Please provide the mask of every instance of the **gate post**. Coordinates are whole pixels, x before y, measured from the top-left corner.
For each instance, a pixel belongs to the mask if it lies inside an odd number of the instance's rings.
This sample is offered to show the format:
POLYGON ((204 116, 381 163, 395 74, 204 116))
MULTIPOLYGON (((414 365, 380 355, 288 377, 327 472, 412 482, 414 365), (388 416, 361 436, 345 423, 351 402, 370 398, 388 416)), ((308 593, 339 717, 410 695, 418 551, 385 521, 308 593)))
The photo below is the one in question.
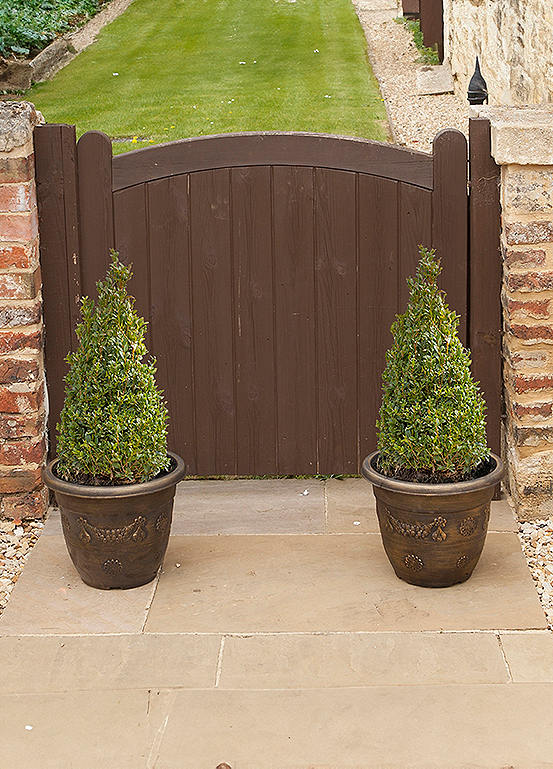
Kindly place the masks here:
POLYGON ((29 102, 0 102, 0 513, 14 519, 42 517, 47 508, 48 495, 41 482, 41 470, 45 455, 45 394, 42 340, 41 284, 38 249, 38 226, 36 192, 34 178, 33 129, 40 121, 40 115, 29 102))
POLYGON ((506 405, 506 450, 510 487, 519 518, 524 519, 553 515, 553 104, 537 107, 493 107, 481 109, 480 116, 491 120, 491 152, 501 171, 501 245, 503 261, 503 321, 504 389, 506 405))

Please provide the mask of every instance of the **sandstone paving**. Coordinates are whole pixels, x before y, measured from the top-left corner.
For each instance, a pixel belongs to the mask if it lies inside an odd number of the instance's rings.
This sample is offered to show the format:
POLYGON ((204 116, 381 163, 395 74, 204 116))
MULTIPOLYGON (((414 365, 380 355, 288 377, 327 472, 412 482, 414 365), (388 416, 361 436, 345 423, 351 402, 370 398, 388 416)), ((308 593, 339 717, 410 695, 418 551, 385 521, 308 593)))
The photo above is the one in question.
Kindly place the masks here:
POLYGON ((120 633, 141 633, 155 589, 156 582, 132 590, 118 591, 100 591, 86 585, 82 582, 69 558, 62 536, 42 536, 34 548, 9 602, 0 620, 0 636, 27 634, 120 633))
POLYGON ((509 676, 497 635, 490 633, 358 633, 336 634, 280 634, 243 637, 231 636, 225 638, 221 662, 221 673, 218 684, 222 689, 285 689, 372 686, 379 684, 409 686, 418 684, 489 683, 507 683, 509 676))
POLYGON ((145 627, 146 632, 206 632, 229 633, 267 632, 465 630, 545 628, 545 619, 516 534, 489 534, 480 563, 469 582, 445 589, 427 589, 406 584, 396 578, 385 555, 378 535, 217 537, 172 537, 145 627))
POLYGON ((215 683, 221 638, 216 635, 167 635, 119 634, 115 635, 43 636, 0 636, 0 676, 3 694, 57 693, 75 690, 99 691, 104 690, 150 689, 167 687, 198 688, 212 688, 215 683))
POLYGON ((0 741, 1 751, 0 766, 4 769, 152 769, 147 757, 155 740, 155 732, 159 726, 149 712, 151 692, 144 690, 116 690, 96 692, 76 691, 42 694, 7 694, 2 696, 2 716, 0 720, 0 741))
POLYGON ((235 769, 504 769, 551 769, 553 761, 553 684, 482 684, 441 686, 379 686, 363 688, 255 691, 226 691, 196 692, 181 690, 152 699, 156 720, 166 724, 155 765, 156 769, 214 769, 223 761, 235 769))
MULTIPOLYGON (((502 634, 501 639, 502 646, 513 682, 548 682, 553 683, 553 633, 549 631, 542 633, 524 633, 502 634)), ((553 700, 551 705, 553 709, 553 700)))
POLYGON ((324 483, 318 480, 287 479, 265 480, 245 480, 185 480, 178 485, 174 504, 173 534, 208 535, 220 534, 323 533, 325 524, 324 501, 324 483))

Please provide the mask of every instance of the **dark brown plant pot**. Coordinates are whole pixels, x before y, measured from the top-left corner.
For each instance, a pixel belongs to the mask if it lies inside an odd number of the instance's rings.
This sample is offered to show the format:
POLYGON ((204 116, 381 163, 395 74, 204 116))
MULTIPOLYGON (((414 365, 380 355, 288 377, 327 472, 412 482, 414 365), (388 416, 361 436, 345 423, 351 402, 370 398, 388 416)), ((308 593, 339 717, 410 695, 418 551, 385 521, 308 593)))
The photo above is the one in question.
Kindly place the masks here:
POLYGON ((491 453, 494 467, 487 475, 473 480, 443 484, 432 484, 402 481, 387 477, 375 469, 378 452, 374 452, 363 461, 362 474, 372 484, 376 499, 379 524, 384 548, 397 576, 408 583, 426 587, 445 587, 465 581, 470 577, 481 555, 487 532, 491 502, 496 488, 503 475, 503 464, 500 458, 491 453))
POLYGON ((63 481, 55 475, 56 459, 49 463, 43 472, 44 483, 54 492, 60 510, 64 537, 71 559, 83 581, 92 587, 104 589, 137 587, 153 580, 162 562, 168 543, 176 484, 185 476, 184 460, 169 452, 173 467, 165 474, 145 483, 114 486, 89 486, 63 481))

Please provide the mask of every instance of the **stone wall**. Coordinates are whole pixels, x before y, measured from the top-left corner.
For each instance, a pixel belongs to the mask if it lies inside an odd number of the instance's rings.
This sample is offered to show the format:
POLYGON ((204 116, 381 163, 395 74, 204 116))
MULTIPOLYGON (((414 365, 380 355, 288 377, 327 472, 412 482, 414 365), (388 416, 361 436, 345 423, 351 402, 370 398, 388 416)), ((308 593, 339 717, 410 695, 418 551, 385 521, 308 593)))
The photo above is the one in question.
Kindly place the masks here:
POLYGON ((45 383, 42 344, 41 285, 39 261, 37 205, 34 179, 33 130, 40 118, 31 104, 0 100, 0 514, 13 518, 40 517, 46 511, 48 496, 41 482, 41 469, 45 455, 45 383))
POLYGON ((504 375, 506 410, 506 449, 511 491, 520 519, 553 515, 553 107, 487 108, 480 111, 481 116, 490 118, 492 126, 492 153, 501 170, 502 244, 504 275, 502 296, 504 319, 504 375))
POLYGON ((490 104, 505 105, 539 104, 553 101, 553 2, 549 0, 444 0, 444 58, 451 66, 457 90, 460 96, 465 99, 469 81, 474 70, 476 54, 480 56, 482 72, 487 82, 490 95, 490 104))

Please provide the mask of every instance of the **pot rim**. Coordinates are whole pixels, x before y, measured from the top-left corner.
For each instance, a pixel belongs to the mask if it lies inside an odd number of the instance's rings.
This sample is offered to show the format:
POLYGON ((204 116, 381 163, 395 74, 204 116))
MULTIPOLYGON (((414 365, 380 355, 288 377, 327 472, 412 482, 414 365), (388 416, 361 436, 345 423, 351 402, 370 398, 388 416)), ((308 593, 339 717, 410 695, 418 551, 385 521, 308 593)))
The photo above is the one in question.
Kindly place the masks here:
POLYGON ((163 476, 141 483, 125 485, 107 486, 96 486, 74 483, 60 479, 54 474, 53 470, 58 461, 57 457, 46 464, 42 471, 42 478, 47 487, 53 491, 76 497, 87 498, 119 498, 136 496, 154 493, 163 490, 176 484, 184 477, 186 470, 183 458, 168 450, 167 455, 172 458, 176 465, 170 472, 163 476))
POLYGON ((362 466, 362 476, 375 486, 388 490, 423 496, 435 496, 470 493, 497 485, 503 477, 504 471, 504 466, 500 457, 490 451, 490 457, 495 461, 495 468, 480 478, 452 483, 442 483, 434 484, 400 480, 386 476, 375 469, 373 464, 380 451, 374 451, 364 459, 362 466))

